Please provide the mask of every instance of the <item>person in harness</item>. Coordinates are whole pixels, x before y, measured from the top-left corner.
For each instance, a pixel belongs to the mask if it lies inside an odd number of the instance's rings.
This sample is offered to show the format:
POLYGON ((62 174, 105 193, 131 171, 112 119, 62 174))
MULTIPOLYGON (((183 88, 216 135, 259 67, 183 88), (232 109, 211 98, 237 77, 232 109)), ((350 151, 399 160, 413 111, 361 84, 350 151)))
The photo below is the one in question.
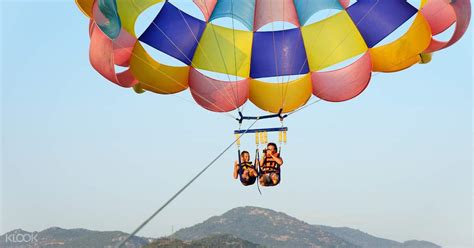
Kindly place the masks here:
POLYGON ((233 175, 234 179, 240 178, 241 183, 246 186, 254 184, 258 175, 257 171, 255 167, 250 160, 250 155, 248 151, 242 151, 240 155, 241 157, 241 161, 240 166, 238 161, 235 161, 234 166, 234 171, 233 175))
POLYGON ((282 166, 283 162, 282 158, 279 155, 277 145, 274 143, 268 143, 267 147, 264 151, 264 157, 260 161, 260 170, 259 181, 260 185, 265 186, 275 186, 279 184, 280 180, 280 167, 282 166))

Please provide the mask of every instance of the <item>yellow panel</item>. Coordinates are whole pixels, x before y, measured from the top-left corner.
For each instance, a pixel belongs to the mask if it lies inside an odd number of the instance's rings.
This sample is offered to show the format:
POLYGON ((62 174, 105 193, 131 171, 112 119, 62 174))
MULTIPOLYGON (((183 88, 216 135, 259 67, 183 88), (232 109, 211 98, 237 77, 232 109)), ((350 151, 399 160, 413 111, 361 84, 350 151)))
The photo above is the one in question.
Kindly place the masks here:
POLYGON ((253 32, 249 31, 234 30, 235 33, 235 45, 234 47, 233 30, 208 23, 200 41, 192 62, 193 67, 206 70, 240 76, 240 77, 247 78, 250 72, 250 62, 253 36, 253 32))
POLYGON ((363 53, 367 51, 368 48, 362 36, 346 11, 341 11, 340 13, 316 23, 306 26, 301 27, 304 42, 311 71, 317 71, 338 63, 363 53))
POLYGON ((92 17, 92 11, 94 0, 75 0, 76 4, 83 13, 89 17, 92 17))
POLYGON ((131 59, 130 66, 133 75, 139 80, 141 85, 144 90, 150 91, 161 94, 170 94, 179 92, 186 89, 188 86, 188 82, 189 66, 179 67, 168 66, 159 63, 149 56, 139 42, 137 42, 134 48, 133 55, 131 59))
POLYGON ((250 100, 258 107, 266 111, 274 113, 278 113, 283 105, 283 112, 290 112, 304 105, 311 96, 312 88, 310 72, 308 74, 298 79, 291 81, 286 84, 268 83, 252 79, 250 82, 250 100))
POLYGON ((421 0, 420 4, 420 8, 418 9, 422 9, 427 2, 429 0, 421 0))
POLYGON ((136 38, 135 30, 134 26, 137 18, 144 10, 151 6, 155 4, 164 1, 162 0, 117 0, 117 5, 118 11, 121 21, 122 27, 136 38))
POLYGON ((393 72, 403 70, 419 62, 420 62, 420 55, 429 45, 431 41, 431 30, 429 25, 425 18, 420 14, 418 14, 412 25, 404 35, 397 40, 389 44, 369 49, 371 55, 373 66, 373 71, 386 72, 393 72))

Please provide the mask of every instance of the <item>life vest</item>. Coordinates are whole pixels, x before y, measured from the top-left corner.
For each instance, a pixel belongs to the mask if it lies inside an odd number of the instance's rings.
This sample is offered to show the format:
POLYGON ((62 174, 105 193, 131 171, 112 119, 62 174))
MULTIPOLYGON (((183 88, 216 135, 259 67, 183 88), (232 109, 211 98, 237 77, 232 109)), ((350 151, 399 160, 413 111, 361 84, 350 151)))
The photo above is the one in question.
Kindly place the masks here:
POLYGON ((242 170, 246 170, 250 168, 254 168, 254 164, 253 166, 252 162, 243 162, 241 163, 242 169, 242 170))
POLYGON ((260 168, 262 173, 264 174, 271 173, 280 173, 280 167, 275 160, 271 157, 265 157, 262 165, 260 168))
POLYGON ((253 177, 249 175, 249 177, 248 179, 244 179, 242 176, 243 172, 248 169, 253 169, 255 168, 252 162, 241 162, 241 167, 239 170, 239 175, 241 183, 245 186, 253 185, 255 183, 256 179, 256 177, 253 177))

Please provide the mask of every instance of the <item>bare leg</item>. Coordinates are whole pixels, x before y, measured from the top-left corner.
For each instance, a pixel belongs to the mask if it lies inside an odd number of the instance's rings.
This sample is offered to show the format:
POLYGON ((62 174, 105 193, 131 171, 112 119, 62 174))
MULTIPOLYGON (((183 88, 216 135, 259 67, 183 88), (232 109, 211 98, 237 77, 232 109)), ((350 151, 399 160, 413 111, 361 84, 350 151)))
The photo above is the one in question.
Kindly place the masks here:
POLYGON ((271 178, 273 185, 277 185, 279 181, 279 175, 275 173, 272 173, 271 178))
POLYGON ((238 177, 239 166, 237 165, 238 164, 234 165, 234 170, 233 175, 234 179, 237 179, 238 177))
POLYGON ((248 180, 249 178, 249 171, 248 170, 244 170, 243 174, 242 172, 242 177, 244 180, 248 180))
POLYGON ((258 175, 255 169, 249 169, 249 173, 250 171, 249 175, 252 177, 257 177, 258 175))
POLYGON ((266 186, 266 175, 263 175, 259 178, 259 182, 261 186, 266 186))

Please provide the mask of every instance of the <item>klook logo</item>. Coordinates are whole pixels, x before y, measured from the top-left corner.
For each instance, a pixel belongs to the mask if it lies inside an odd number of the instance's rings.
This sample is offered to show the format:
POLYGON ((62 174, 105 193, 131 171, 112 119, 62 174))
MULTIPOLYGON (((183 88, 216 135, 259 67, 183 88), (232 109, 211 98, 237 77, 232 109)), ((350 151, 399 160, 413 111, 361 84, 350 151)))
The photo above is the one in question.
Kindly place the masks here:
POLYGON ((6 239, 6 243, 27 243, 38 242, 37 238, 38 234, 37 232, 32 232, 34 233, 16 233, 6 234, 5 239, 6 239))

